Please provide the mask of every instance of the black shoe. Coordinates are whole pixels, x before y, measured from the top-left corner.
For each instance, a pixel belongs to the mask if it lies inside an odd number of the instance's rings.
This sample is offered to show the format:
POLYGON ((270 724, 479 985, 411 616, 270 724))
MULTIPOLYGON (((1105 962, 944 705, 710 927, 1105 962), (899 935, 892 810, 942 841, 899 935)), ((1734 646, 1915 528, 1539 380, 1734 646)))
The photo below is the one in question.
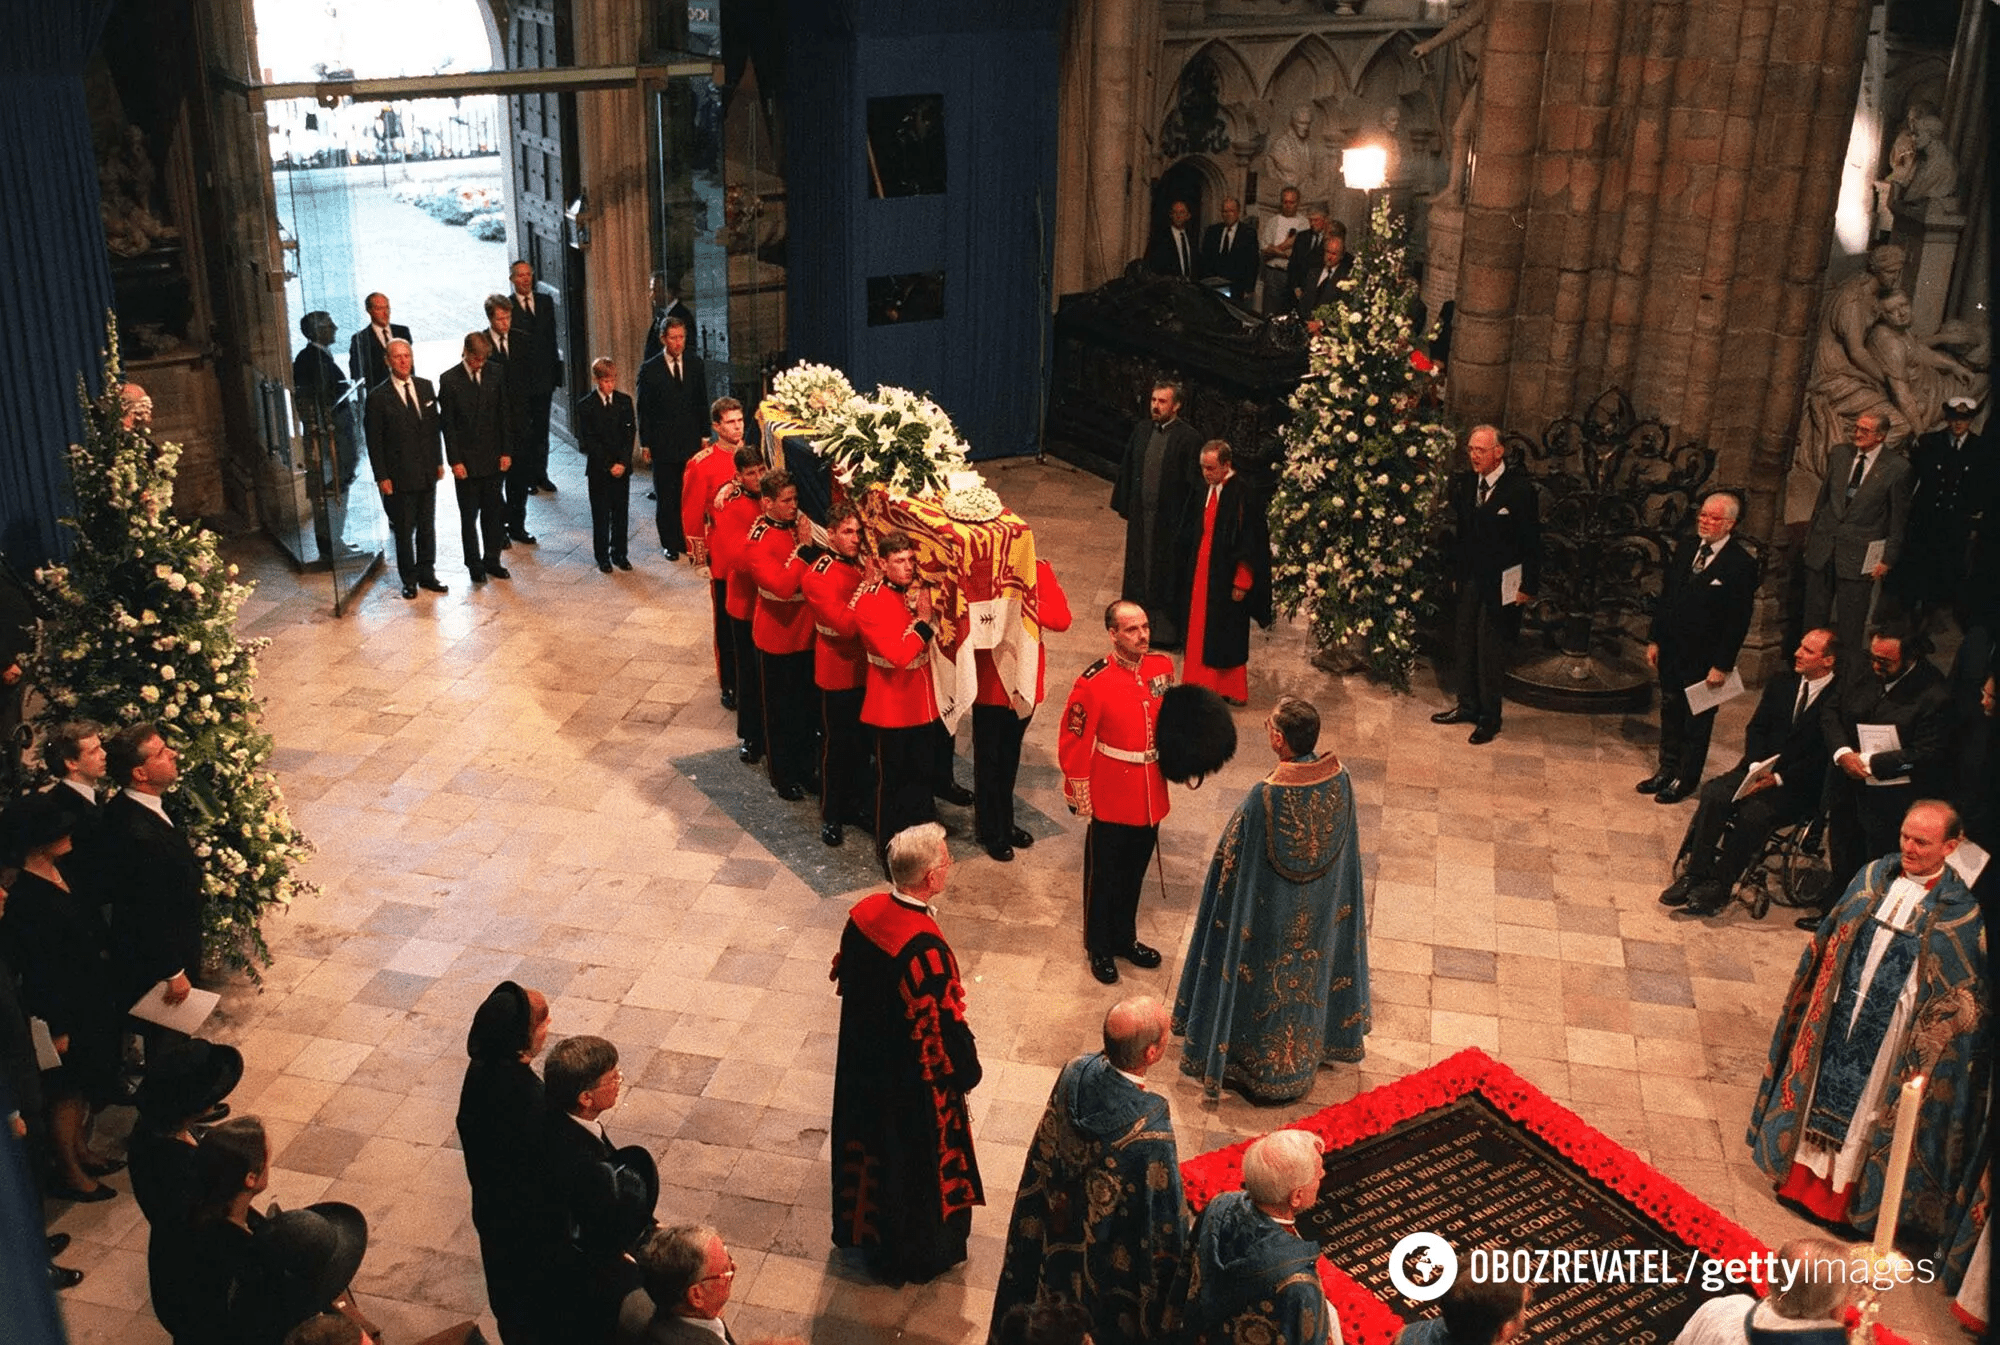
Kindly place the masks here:
POLYGON ((796 782, 786 782, 774 786, 774 790, 780 798, 789 801, 799 801, 804 799, 805 793, 803 786, 796 782))
POLYGON ((84 1279, 84 1271, 58 1266, 51 1263, 48 1268, 49 1283, 52 1289, 61 1290, 74 1287, 84 1279))
POLYGON ((401 587, 401 596, 407 600, 412 600, 416 598, 418 592, 417 587, 414 583, 405 582, 401 587))
POLYGON ((1500 730, 1498 726, 1490 726, 1480 725, 1469 735, 1468 742, 1474 745, 1482 745, 1490 742, 1499 735, 1500 730))
POLYGON ((1093 975, 1101 983, 1109 985, 1119 983, 1119 973, 1113 958, 1107 955, 1093 955, 1090 959, 1090 968, 1093 975))
POLYGON ((525 545, 531 545, 536 544, 538 539, 523 528, 510 530, 508 534, 510 540, 519 542, 525 545))
POLYGON ((491 578, 506 580, 511 579, 511 571, 502 564, 489 564, 486 568, 487 573, 491 578))
POLYGON ((1705 882, 1694 887, 1690 892, 1683 910, 1690 915, 1707 917, 1718 914, 1730 904, 1731 892, 1725 885, 1715 882, 1705 882))
POLYGON ((1132 964, 1143 969, 1154 969, 1161 965, 1162 956, 1158 951, 1136 940, 1123 955, 1132 964))
POLYGON ((447 593, 449 590, 448 586, 433 577, 428 579, 420 579, 417 584, 422 589, 435 593, 447 593))
POLYGON ((480 569, 474 569, 469 571, 470 580, 475 585, 479 585, 485 583, 487 579, 487 575, 485 571, 480 569))
POLYGON ((1810 932, 1816 932, 1824 920, 1825 912, 1813 910, 1807 914, 1796 918, 1794 922, 1796 928, 1810 932))
POLYGON ((535 495, 539 493, 539 485, 531 484, 523 487, 523 493, 527 495, 535 495))
POLYGON ((531 489, 538 489, 539 491, 552 494, 557 493, 557 486, 551 481, 545 477, 537 482, 531 489))
POLYGON ((734 711, 737 707, 737 699, 735 693, 730 690, 723 690, 720 694, 722 708, 734 711))
POLYGON ((819 835, 823 843, 830 847, 838 847, 842 845, 844 838, 842 824, 837 821, 823 824, 819 835))
POLYGON ((1684 906, 1688 903, 1690 893, 1697 884, 1697 880, 1690 877, 1683 876, 1672 883, 1663 891, 1658 899, 1661 904, 1672 907, 1684 906))
POLYGON ((1017 825, 1011 828, 1009 838, 1013 846, 1020 848, 1030 848, 1034 843, 1034 836, 1023 828, 1017 825))
POLYGON ((1653 796, 1655 803, 1670 805, 1684 801, 1694 792, 1695 784, 1691 782, 1676 780, 1659 789, 1653 796))
POLYGON ((1636 792, 1649 795, 1655 794, 1672 783, 1673 777, 1670 772, 1660 770, 1635 785, 1636 792))
POLYGON ((72 1238, 66 1231, 47 1235, 46 1242, 46 1253, 48 1257, 53 1258, 61 1254, 71 1244, 72 1238))
POLYGON ((986 844, 985 849, 991 858, 999 862, 1011 862, 1015 856, 1014 847, 1004 842, 986 844))
POLYGON ((614 558, 613 564, 621 571, 630 571, 634 568, 628 558, 622 556, 614 558))
POLYGON ((650 489, 646 492, 645 498, 648 500, 657 500, 657 494, 656 490, 650 489))
POLYGON ((503 534, 500 544, 500 549, 504 550, 512 548, 513 540, 510 535, 503 534))
POLYGON ((101 1183, 94 1190, 86 1191, 66 1186, 56 1186, 49 1188, 48 1194, 57 1199, 82 1203, 96 1203, 112 1199, 120 1194, 117 1188, 101 1183))
POLYGON ((606 574, 611 574, 613 568, 610 562, 601 560, 597 562, 597 567, 600 572, 606 574))
POLYGON ((1430 717, 1433 724, 1448 725, 1476 722, 1476 715, 1455 707, 1446 711, 1435 713, 1430 717))
POLYGON ((743 764, 755 766, 762 761, 763 752, 761 748, 755 747, 743 742, 739 747, 739 759, 743 764))
POLYGON ((675 549, 669 548, 663 548, 663 558, 670 562, 677 562, 681 557, 681 553, 675 549))
POLYGON ((954 782, 938 788, 934 791, 936 798, 957 806, 968 806, 974 802, 972 792, 954 782))

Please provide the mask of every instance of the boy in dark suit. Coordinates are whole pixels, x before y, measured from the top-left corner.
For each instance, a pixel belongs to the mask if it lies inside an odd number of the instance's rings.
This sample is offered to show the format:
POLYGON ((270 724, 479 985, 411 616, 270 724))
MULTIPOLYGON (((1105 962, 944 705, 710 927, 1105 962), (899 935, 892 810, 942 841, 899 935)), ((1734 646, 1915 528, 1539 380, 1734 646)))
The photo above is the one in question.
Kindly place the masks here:
POLYGON ((512 462, 503 369, 486 370, 492 344, 484 333, 475 331, 465 337, 461 362, 440 375, 438 405, 447 462, 454 474, 464 559, 473 583, 512 577, 499 556, 506 539, 501 483, 512 462))
POLYGON ((586 476, 592 517, 593 551, 599 571, 609 574, 614 566, 630 571, 627 547, 630 477, 635 429, 635 412, 632 397, 615 390, 616 364, 608 358, 599 358, 591 365, 595 389, 576 405, 577 444, 586 457, 586 476))
POLYGON ((1454 523, 1454 546, 1449 568, 1458 586, 1454 640, 1455 708, 1432 715, 1432 723, 1475 725, 1468 741, 1476 745, 1490 742, 1501 730, 1505 649, 1518 628, 1520 613, 1539 586, 1540 542, 1537 492, 1525 471, 1509 469, 1496 427, 1481 424, 1470 432, 1466 449, 1472 470, 1455 473, 1448 484, 1448 503, 1454 523), (1518 566, 1517 591, 1503 604, 1503 578, 1518 566))
POLYGON ((440 443, 440 424, 435 394, 429 381, 413 376, 413 352, 407 340, 392 341, 387 357, 390 376, 367 402, 365 417, 369 454, 395 539, 398 570, 404 599, 415 599, 418 587, 440 594, 449 590, 435 575, 435 487, 444 472, 440 443))
POLYGON ((1683 540, 1666 566, 1661 596, 1655 609, 1646 652, 1649 665, 1658 672, 1661 686, 1661 729, 1658 770, 1636 787, 1665 805, 1681 802, 1701 784, 1716 708, 1692 715, 1685 690, 1697 680, 1718 688, 1726 681, 1748 631, 1758 575, 1757 561, 1730 537, 1741 510, 1735 495, 1718 491, 1704 499, 1697 517, 1697 537, 1683 540))

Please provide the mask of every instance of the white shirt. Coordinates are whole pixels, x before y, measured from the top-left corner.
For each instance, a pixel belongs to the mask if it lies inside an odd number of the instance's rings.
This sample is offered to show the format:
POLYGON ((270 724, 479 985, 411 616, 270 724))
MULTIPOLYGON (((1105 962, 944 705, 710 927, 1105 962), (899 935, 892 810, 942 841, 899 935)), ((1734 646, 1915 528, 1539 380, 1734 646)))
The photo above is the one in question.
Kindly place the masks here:
MULTIPOLYGON (((1860 482, 1865 483, 1866 477, 1872 470, 1874 462, 1879 459, 1881 451, 1879 446, 1861 455, 1857 460, 1862 465, 1860 482)), ((1849 481, 1854 480, 1852 466, 1849 470, 1849 481)))
POLYGON ((898 889, 891 887, 891 897, 897 902, 913 909, 921 910, 935 920, 936 914, 934 907, 927 903, 898 889))
POLYGON ((94 806, 97 801, 94 789, 91 785, 66 777, 59 782, 73 789, 80 797, 94 806))
POLYGON ((392 339, 391 330, 386 326, 373 326, 372 329, 378 341, 385 349, 392 339))
MULTIPOLYGON (((1490 475, 1484 475, 1479 478, 1484 486, 1484 494, 1490 498, 1491 492, 1506 469, 1504 461, 1495 468, 1490 475)), ((1475 498, 1476 502, 1480 496, 1476 494, 1475 498)))
POLYGON ((413 380, 392 379, 398 398, 412 408, 417 409, 419 405, 414 389, 413 380))
POLYGON ((1143 1076, 1134 1074, 1114 1066, 1114 1071, 1131 1082, 1143 1091, 1147 1089, 1143 1076))
POLYGON ((123 792, 127 796, 153 812, 164 822, 170 826, 174 825, 165 811, 161 796, 127 787, 123 792))
MULTIPOLYGON (((1259 231, 1260 245, 1265 248, 1281 245, 1293 231, 1304 232, 1308 229, 1308 220, 1302 214, 1284 215, 1275 213, 1264 218, 1259 231)), ((1285 257, 1267 257, 1264 264, 1282 269, 1289 265, 1285 257)))
POLYGON ((599 1120, 582 1118, 573 1113, 565 1113, 574 1122, 608 1144, 610 1143, 607 1132, 599 1120))
POLYGON ((507 335, 497 331, 489 330, 489 335, 498 351, 504 360, 507 355, 507 335))
POLYGON ((1823 1329, 1841 1324, 1830 1319, 1787 1319, 1779 1317, 1768 1301, 1749 1294, 1732 1294, 1711 1299, 1700 1305, 1671 1345, 1743 1345, 1747 1338, 1745 1323, 1747 1316, 1760 1331, 1779 1333, 1823 1329))

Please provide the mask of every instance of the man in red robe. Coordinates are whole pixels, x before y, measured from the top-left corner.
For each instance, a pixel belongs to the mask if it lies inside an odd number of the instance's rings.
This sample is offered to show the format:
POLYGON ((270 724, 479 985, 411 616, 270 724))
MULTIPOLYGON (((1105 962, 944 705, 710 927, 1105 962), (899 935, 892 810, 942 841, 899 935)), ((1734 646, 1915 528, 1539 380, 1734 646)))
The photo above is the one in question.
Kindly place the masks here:
POLYGON ((852 908, 830 976, 841 998, 832 1123, 832 1216, 834 1245, 861 1251, 872 1274, 891 1284, 929 1281, 966 1258, 972 1208, 985 1202, 971 1138, 966 1095, 982 1078, 975 1041, 965 1019, 964 993, 954 956, 937 923, 933 904, 948 882, 951 863, 942 826, 927 822, 899 833, 887 843, 892 890, 865 897, 852 908))
POLYGON ((1179 592, 1186 636, 1181 682, 1210 688, 1235 705, 1247 704, 1247 661, 1251 620, 1268 627, 1273 619, 1270 585, 1271 558, 1266 521, 1253 487, 1232 471, 1232 449, 1225 440, 1210 440, 1200 451, 1201 482, 1185 508, 1178 554, 1184 559, 1179 592))

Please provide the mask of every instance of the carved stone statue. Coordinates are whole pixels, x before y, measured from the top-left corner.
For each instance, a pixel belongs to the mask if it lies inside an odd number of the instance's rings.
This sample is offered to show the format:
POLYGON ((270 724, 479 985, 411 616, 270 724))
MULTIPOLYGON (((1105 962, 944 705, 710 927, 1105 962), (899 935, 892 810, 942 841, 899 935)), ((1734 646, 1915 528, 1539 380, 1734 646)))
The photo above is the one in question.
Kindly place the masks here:
POLYGON ((1311 136, 1316 113, 1313 104, 1304 103, 1293 110, 1287 130, 1275 133, 1267 142, 1265 152, 1273 195, 1284 186, 1296 186, 1305 202, 1319 202, 1325 198, 1329 184, 1324 154, 1311 136))
POLYGON ((117 256, 138 256, 151 249, 156 243, 179 238, 178 231, 157 218, 151 207, 155 181, 154 167, 145 146, 144 132, 137 126, 126 126, 123 142, 105 155, 99 166, 100 216, 109 250, 117 256))
POLYGON ((1910 175, 1900 194, 1899 204, 1908 207, 1931 201, 1950 201, 1957 197, 1958 171, 1949 148, 1944 141, 1943 120, 1934 113, 1913 111, 1908 121, 1915 153, 1910 175))
POLYGON ((1460 103, 1452 124, 1450 146, 1447 152, 1449 177, 1442 196, 1446 200, 1457 200, 1461 194, 1472 147, 1472 136, 1477 117, 1477 90, 1480 63, 1485 37, 1484 27, 1487 0, 1468 0, 1442 30, 1411 48, 1411 55, 1420 59, 1454 42, 1460 42, 1458 69, 1460 103))

